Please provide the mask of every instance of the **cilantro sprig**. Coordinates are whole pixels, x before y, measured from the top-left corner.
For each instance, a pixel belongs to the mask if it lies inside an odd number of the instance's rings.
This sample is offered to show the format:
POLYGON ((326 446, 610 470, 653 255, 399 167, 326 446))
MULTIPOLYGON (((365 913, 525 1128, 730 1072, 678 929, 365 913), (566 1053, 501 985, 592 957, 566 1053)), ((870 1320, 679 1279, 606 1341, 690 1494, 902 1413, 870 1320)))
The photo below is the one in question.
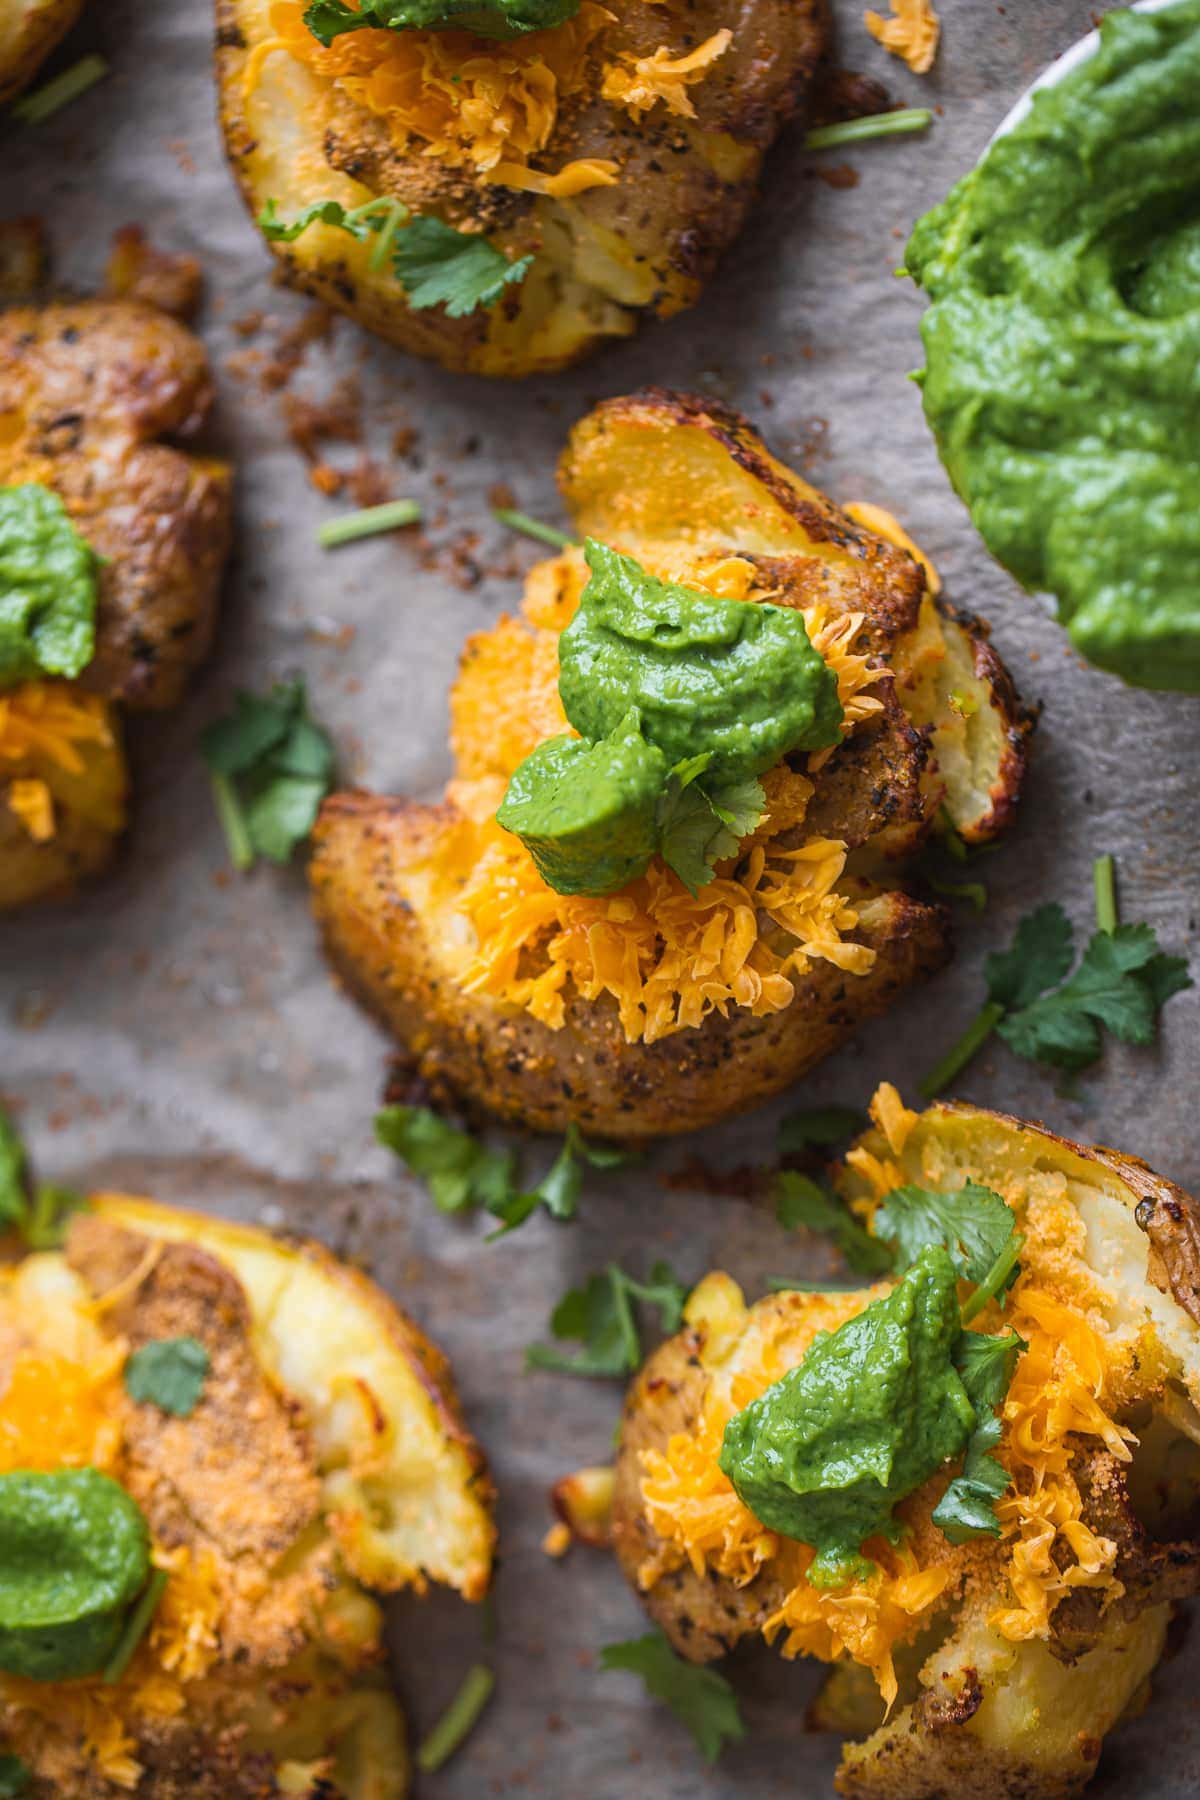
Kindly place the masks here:
POLYGON ((538 1182, 529 1188, 521 1184, 518 1152, 510 1147, 495 1150, 427 1107, 391 1104, 377 1112, 374 1124, 376 1139, 400 1157, 414 1174, 426 1182, 438 1211, 456 1213, 481 1207, 501 1222, 489 1239, 506 1235, 542 1208, 561 1221, 575 1217, 585 1164, 601 1170, 623 1166, 634 1159, 633 1154, 610 1145, 587 1142, 574 1124, 569 1125, 558 1153, 538 1182))
POLYGON ((381 196, 349 210, 336 200, 315 201, 290 222, 279 218, 276 201, 269 198, 257 222, 269 242, 293 242, 316 222, 339 229, 361 241, 374 240, 369 265, 372 270, 382 269, 390 259, 392 273, 404 290, 406 304, 414 311, 444 305, 449 318, 464 317, 496 303, 508 286, 523 281, 533 260, 532 254, 511 261, 483 235, 460 231, 433 215, 415 215, 398 199, 381 196))
POLYGON ((259 855, 282 865, 313 828, 321 802, 332 785, 335 752, 328 734, 309 717, 305 682, 298 678, 276 685, 265 695, 237 692, 232 712, 207 727, 201 739, 201 753, 210 770, 214 800, 235 868, 248 870, 259 855))
POLYGON ((711 759, 709 753, 702 753, 676 765, 671 771, 658 813, 659 853, 693 895, 713 880, 716 862, 738 854, 741 841, 755 832, 766 811, 764 788, 756 778, 746 777, 709 786, 702 779, 711 759))
POLYGON ((655 1262, 647 1281, 638 1281, 614 1263, 590 1277, 583 1287, 570 1289, 555 1308, 550 1321, 551 1332, 558 1340, 581 1342, 583 1350, 571 1355, 545 1345, 531 1345, 526 1352, 526 1367, 595 1378, 619 1377, 634 1372, 642 1362, 642 1345, 635 1312, 635 1302, 657 1310, 662 1330, 668 1336, 679 1329, 688 1290, 664 1261, 655 1262))
POLYGON ((606 1646, 600 1653, 600 1669, 628 1671, 640 1676, 649 1694, 663 1701, 690 1733, 706 1762, 716 1762, 726 1741, 742 1740, 746 1734, 734 1692, 728 1681, 712 1668, 692 1663, 677 1655, 661 1632, 655 1631, 640 1638, 606 1646))
POLYGON ((1104 1031, 1125 1044, 1144 1046, 1154 1042, 1159 1011, 1171 996, 1193 985, 1185 959, 1162 952, 1153 928, 1145 923, 1122 925, 1117 920, 1111 858, 1100 858, 1094 873, 1098 924, 1074 970, 1074 931, 1062 907, 1051 901, 1020 920, 1010 949, 990 955, 985 966, 987 1000, 965 1033, 919 1084, 926 1100, 944 1091, 995 1031, 1021 1057, 1071 1075, 1093 1065, 1103 1053, 1104 1031))
POLYGON ((86 1198, 74 1190, 54 1184, 32 1183, 24 1145, 10 1118, 0 1108, 0 1231, 16 1230, 30 1249, 37 1251, 58 1248, 64 1240, 67 1222, 71 1214, 86 1207, 86 1198))
POLYGON ((953 1360, 979 1420, 966 1446, 962 1471, 949 1485, 932 1513, 932 1520, 952 1543, 960 1544, 982 1536, 1000 1536, 1001 1527, 995 1512, 995 1503, 1005 1492, 1012 1478, 991 1453, 1001 1437, 1001 1424, 996 1411, 1008 1389, 1018 1355, 1029 1346, 1014 1330, 997 1337, 964 1331, 956 1347, 953 1360))
POLYGON ((774 1194, 777 1221, 788 1231, 800 1227, 829 1236, 852 1269, 863 1275, 877 1275, 891 1268, 894 1260, 887 1246, 868 1233, 843 1203, 816 1180, 798 1171, 785 1169, 780 1171, 776 1179, 774 1194))

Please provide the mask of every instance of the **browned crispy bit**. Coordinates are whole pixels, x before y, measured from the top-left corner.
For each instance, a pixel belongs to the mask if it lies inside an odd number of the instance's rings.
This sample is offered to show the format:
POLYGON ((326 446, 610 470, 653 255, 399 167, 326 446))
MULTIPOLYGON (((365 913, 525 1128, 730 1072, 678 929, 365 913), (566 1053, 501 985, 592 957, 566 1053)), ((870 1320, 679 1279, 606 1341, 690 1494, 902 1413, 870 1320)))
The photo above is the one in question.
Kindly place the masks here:
POLYGON ((152 247, 140 225, 129 225, 115 232, 106 271, 105 286, 106 296, 142 301, 184 322, 194 317, 201 298, 202 274, 198 260, 189 255, 164 252, 152 247))

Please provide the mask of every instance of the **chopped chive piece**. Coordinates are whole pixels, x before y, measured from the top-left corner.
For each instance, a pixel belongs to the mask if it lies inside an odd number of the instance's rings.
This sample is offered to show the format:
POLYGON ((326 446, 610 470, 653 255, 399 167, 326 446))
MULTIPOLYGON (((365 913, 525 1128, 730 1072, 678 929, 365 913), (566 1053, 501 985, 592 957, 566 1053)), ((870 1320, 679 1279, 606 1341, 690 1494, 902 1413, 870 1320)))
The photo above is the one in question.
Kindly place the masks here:
POLYGON ((1096 922, 1098 930, 1109 935, 1115 931, 1119 922, 1115 890, 1115 864, 1112 854, 1106 854, 1096 859, 1093 868, 1096 922))
POLYGON ((924 131, 932 122, 932 111, 924 108, 907 108, 841 121, 817 128, 808 132, 803 139, 804 148, 812 150, 833 147, 883 136, 924 131))
POLYGON ((941 896, 968 902, 981 914, 986 908, 988 896, 986 887, 981 882, 970 882, 958 883, 945 881, 929 873, 923 873, 923 878, 927 886, 935 893, 941 896))
POLYGON ((157 1568, 151 1577, 137 1605, 130 1615, 112 1656, 103 1671, 102 1681, 111 1686, 120 1680, 141 1640, 148 1628, 158 1607, 168 1579, 166 1571, 157 1568))
POLYGON ((328 549, 355 540, 420 522, 422 515, 421 503, 413 499, 399 499, 355 512, 322 525, 317 534, 320 547, 328 549))
POLYGON ((985 1004, 971 1026, 919 1084, 919 1091, 924 1099, 932 1099, 946 1087, 976 1055, 1005 1014, 1005 1006, 993 1001, 985 1004))
POLYGON ((223 773, 213 772, 210 778, 217 814, 225 836, 233 866, 240 871, 248 870, 254 863, 254 851, 243 811, 230 778, 223 773))
POLYGON ((30 125, 40 124, 82 95, 108 74, 108 63, 101 55, 92 54, 82 58, 42 86, 17 101, 10 109, 10 115, 19 122, 30 125))
POLYGON ((557 529, 518 510, 502 508, 493 508, 493 515, 498 521, 511 529, 556 548, 569 548, 578 541, 557 529))
POLYGON ((492 1669, 478 1663, 469 1672, 449 1707, 418 1749, 416 1759, 419 1769, 424 1773, 433 1773, 443 1766, 459 1748, 476 1724, 494 1689, 495 1679, 492 1669))
POLYGON ((939 810, 935 826, 935 832, 945 853, 954 861, 965 863, 969 857, 967 847, 947 807, 943 804, 939 810))

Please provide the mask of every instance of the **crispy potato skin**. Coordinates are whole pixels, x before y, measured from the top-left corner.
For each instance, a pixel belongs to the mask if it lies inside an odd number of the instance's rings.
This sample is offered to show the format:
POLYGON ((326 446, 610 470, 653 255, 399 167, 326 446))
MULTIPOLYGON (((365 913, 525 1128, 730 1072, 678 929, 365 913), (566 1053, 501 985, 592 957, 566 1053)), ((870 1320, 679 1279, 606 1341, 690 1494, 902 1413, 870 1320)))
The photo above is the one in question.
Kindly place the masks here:
POLYGON ((393 278, 371 273, 358 249, 333 229, 312 230, 294 244, 272 244, 294 284, 341 309, 400 347, 437 360, 453 370, 512 377, 564 367, 609 337, 629 335, 643 316, 667 317, 694 301, 751 208, 765 152, 806 96, 828 35, 828 0, 694 0, 684 12, 642 0, 610 0, 611 20, 592 47, 587 94, 564 102, 552 140, 537 161, 552 171, 578 157, 610 158, 622 167, 618 185, 559 200, 489 186, 469 171, 393 145, 384 122, 302 69, 267 68, 255 93, 243 91, 247 56, 271 31, 266 0, 217 0, 217 66, 226 150, 252 215, 273 196, 286 216, 317 197, 336 197, 351 206, 385 193, 461 227, 483 231, 512 258, 533 252, 539 260, 525 282, 489 311, 453 321, 441 309, 409 312, 393 278), (661 103, 637 119, 600 96, 601 70, 621 54, 650 55, 660 45, 681 56, 724 26, 735 33, 728 51, 689 92, 696 118, 671 115, 661 103))
MULTIPOLYGON (((868 1741, 847 1743, 836 1787, 849 1800, 927 1800, 928 1795, 971 1793, 983 1800, 1028 1800, 1077 1794, 1095 1769, 1104 1732, 1136 1701, 1160 1655, 1171 1601, 1200 1592, 1200 1534, 1169 1541, 1150 1534, 1130 1499, 1128 1468, 1105 1450, 1080 1446, 1072 1465, 1090 1528, 1118 1544, 1116 1568, 1125 1590, 1102 1608, 1094 1591, 1078 1588, 1055 1608, 1050 1642, 997 1648, 987 1623, 996 1598, 988 1589, 986 1547, 980 1550, 981 1590, 968 1588, 941 1644, 932 1630, 902 1666, 902 1704, 887 1724, 872 1686, 852 1664, 835 1664, 813 1713, 814 1725, 868 1741), (1069 1704, 1080 1712, 1078 1742, 1056 1715, 1069 1704), (1040 1723, 1035 1699, 1045 1689, 1047 1720, 1040 1723)), ((1197 1322, 1195 1245, 1200 1239, 1200 1203, 1136 1158, 1108 1148, 1074 1143, 1040 1125, 956 1103, 932 1106, 918 1125, 954 1158, 947 1171, 971 1168, 985 1181, 999 1155, 1088 1184, 1088 1171, 1097 1170, 1145 1236, 1145 1281, 1170 1297, 1190 1320, 1197 1322)), ((641 1499, 642 1454, 695 1425, 708 1379, 702 1363, 703 1327, 689 1326, 657 1349, 634 1380, 625 1403, 615 1480, 611 1538, 624 1574, 636 1590, 639 1568, 661 1548, 641 1499)), ((746 1586, 684 1568, 660 1579, 641 1599, 681 1655, 700 1663, 714 1659, 760 1628, 781 1598, 769 1565, 746 1586)), ((1194 1531, 1197 1508, 1193 1502, 1187 1524, 1194 1531)))
MULTIPOLYGON (((873 971, 851 977, 815 959, 786 1010, 759 1019, 740 1009, 651 1044, 626 1042, 614 1003, 568 1002, 566 1023, 556 1032, 520 1012, 462 993, 446 954, 441 903, 424 902, 405 873, 419 868, 454 811, 346 792, 329 798, 317 823, 310 874, 314 906, 330 957, 350 988, 402 1040, 419 1079, 435 1096, 545 1131, 575 1123, 595 1135, 634 1140, 691 1130, 751 1106, 790 1085, 914 982, 942 967, 952 950, 946 913, 897 889, 854 888, 862 908, 858 936, 878 952, 873 971)), ((919 563, 865 528, 773 458, 742 416, 698 397, 650 389, 598 405, 573 431, 560 466, 560 483, 579 530, 647 561, 716 548, 753 562, 755 583, 779 604, 861 615, 864 647, 893 667, 877 688, 883 711, 863 723, 818 771, 800 839, 819 835, 843 842, 852 856, 843 887, 916 850, 929 833, 945 790, 935 731, 938 695, 929 690, 929 723, 911 716, 899 650, 908 640, 953 644, 958 684, 975 683, 980 717, 997 712, 976 776, 959 782, 964 809, 955 820, 980 840, 996 834, 1013 815, 1023 774, 1027 722, 981 627, 948 617, 940 626, 919 563)))
POLYGON ((89 300, 74 303, 14 307, 0 314, 0 412, 20 426, 0 443, 0 483, 41 482, 58 492, 80 531, 107 562, 100 572, 96 654, 81 678, 82 685, 137 709, 162 709, 177 704, 189 674, 209 651, 215 623, 219 584, 231 536, 231 472, 227 465, 187 454, 160 439, 189 436, 203 424, 212 405, 213 389, 203 346, 185 327, 156 309, 132 300, 89 300))
POLYGON ((0 0, 0 105, 9 103, 32 81, 42 63, 72 27, 81 12, 83 0, 0 0))
POLYGON ((554 1031, 526 1014, 465 995, 434 959, 419 919, 396 891, 392 866, 420 856, 448 815, 403 801, 353 792, 330 797, 316 826, 310 875, 314 907, 329 955, 350 988, 412 1051, 418 1076, 443 1100, 479 1105, 506 1121, 553 1133, 573 1121, 586 1132, 633 1141, 695 1129, 779 1092, 834 1049, 859 1023, 887 1009, 909 984, 939 967, 950 953, 946 914, 896 892, 878 901, 878 922, 854 935, 878 951, 873 971, 853 978, 822 962, 797 981, 797 997, 785 1011, 760 1019, 741 1009, 652 1044, 626 1042, 613 1004, 572 1003, 563 1028, 554 1031))

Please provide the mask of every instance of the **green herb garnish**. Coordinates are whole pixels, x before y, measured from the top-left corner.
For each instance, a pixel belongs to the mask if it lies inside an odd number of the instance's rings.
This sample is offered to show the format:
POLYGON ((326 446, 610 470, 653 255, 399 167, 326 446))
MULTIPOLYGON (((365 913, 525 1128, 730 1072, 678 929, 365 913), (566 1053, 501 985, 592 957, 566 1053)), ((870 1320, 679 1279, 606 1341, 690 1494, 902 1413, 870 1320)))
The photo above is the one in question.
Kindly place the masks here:
POLYGON ((726 1740, 737 1741, 746 1736, 735 1693, 727 1680, 713 1669, 686 1661, 675 1653, 663 1634, 656 1631, 640 1638, 603 1647, 600 1654, 601 1670, 624 1670, 640 1676, 649 1695, 664 1702, 679 1721, 688 1729, 706 1762, 715 1763, 726 1740))
POLYGON ((493 517, 500 523, 515 531, 555 548, 562 549, 571 547, 579 542, 560 530, 516 509, 504 508, 493 508, 493 517))
POLYGON ((996 1337, 964 1331, 954 1352, 955 1364, 977 1415, 977 1424, 967 1443, 962 1472, 950 1484, 930 1517, 955 1545, 983 1536, 1000 1536, 1001 1528, 994 1505, 1009 1486, 1011 1477, 990 1453, 1000 1441, 1001 1423, 995 1412, 1007 1392, 1018 1355, 1029 1346, 1015 1331, 996 1337))
POLYGON ((203 1344, 192 1335, 149 1341, 131 1353, 124 1366, 124 1384, 131 1398, 139 1404, 149 1403, 176 1417, 189 1418, 199 1402, 211 1365, 209 1353, 203 1344))
POLYGON ((867 1124, 864 1116, 857 1108, 831 1105, 802 1109, 790 1114, 782 1121, 779 1129, 778 1148, 781 1156, 798 1154, 811 1149, 831 1147, 857 1134, 867 1124))
POLYGON ((1001 1196, 977 1182, 969 1181, 959 1191, 950 1194, 909 1185, 892 1190, 878 1206, 872 1225, 878 1239, 896 1243, 895 1265, 899 1271, 911 1265, 929 1244, 945 1248, 961 1278, 981 1284, 1008 1246, 1015 1229, 1013 1213, 1001 1196))
POLYGON ((396 199, 379 197, 351 210, 332 200, 314 202, 291 222, 279 219, 275 200, 268 200, 258 222, 269 242, 292 242, 316 222, 340 229, 361 241, 376 237, 369 265, 374 269, 384 266, 390 252, 392 272, 404 289, 406 302, 413 311, 445 304, 447 316, 457 319, 496 302, 507 286, 523 280, 534 258, 530 254, 512 262, 483 236, 460 231, 431 215, 414 215, 396 199))
POLYGON ((325 522, 319 527, 317 535, 320 546, 327 549, 337 547, 346 543, 419 523, 422 517, 421 503, 405 497, 353 512, 340 518, 325 522))
POLYGON ((597 1378, 619 1377, 635 1371, 642 1362, 642 1346, 634 1310, 635 1301, 657 1309, 664 1335, 678 1330, 688 1291, 665 1262, 656 1262, 646 1283, 637 1281, 614 1263, 589 1279, 584 1287, 569 1290, 551 1316, 550 1327, 556 1339, 580 1341, 584 1349, 573 1356, 544 1345, 531 1345, 526 1352, 526 1367, 597 1378))
POLYGON ((0 486, 0 690, 46 676, 77 677, 92 659, 95 646, 95 625, 100 559, 77 530, 58 495, 40 483, 0 486))
POLYGON ((1090 1066, 1102 1055, 1104 1030, 1129 1045, 1149 1045, 1154 1039, 1160 1009, 1171 996, 1193 985, 1185 959, 1163 953, 1149 924, 1120 925, 1117 921, 1111 859, 1101 858, 1095 877, 1099 922, 1073 974, 1074 945, 1072 925, 1058 903, 1047 903, 1020 921, 1010 949, 990 955, 984 968, 988 1000, 966 1032, 919 1085, 927 1100, 945 1089, 996 1030, 1016 1055, 1071 1074, 1090 1066))
POLYGON ((494 1690, 495 1678, 491 1668, 478 1663, 470 1669, 453 1701, 417 1750, 416 1761, 422 1773, 430 1774, 441 1768, 460 1747, 475 1726, 494 1690))
POLYGON ((71 1214, 88 1206, 86 1198, 75 1191, 55 1184, 38 1184, 31 1187, 25 1148, 9 1117, 0 1108, 0 1228, 16 1229, 31 1250, 42 1251, 57 1248, 64 1242, 67 1221, 71 1214))
POLYGON ((22 124, 31 125, 41 124, 85 93, 107 75, 109 64, 100 54, 90 54, 80 59, 49 81, 20 98, 10 107, 10 116, 22 124))
POLYGON ((811 1177, 793 1170, 781 1170, 776 1179, 774 1194, 778 1222, 788 1231, 799 1227, 830 1236, 850 1267, 862 1274, 879 1274, 891 1268, 893 1259, 886 1246, 868 1233, 839 1199, 811 1177))
POLYGON ((934 116, 928 108, 907 108, 863 116, 815 128, 806 133, 802 141, 805 149, 813 150, 841 146, 883 136, 924 131, 932 122, 934 116))
POLYGON ((464 31, 487 38, 506 39, 557 26, 577 14, 580 0, 363 0, 357 11, 340 0, 313 0, 304 13, 304 24, 325 47, 344 32, 366 29, 464 31))
POLYGON ((28 1791, 32 1775, 30 1768, 17 1756, 3 1753, 0 1757, 0 1800, 23 1800, 28 1791))
POLYGON ((120 1680, 153 1619, 168 1581, 167 1571, 155 1568, 136 1606, 130 1615, 120 1639, 102 1674, 104 1683, 111 1686, 120 1680))
POLYGON ((481 1206, 502 1222, 490 1239, 506 1235, 542 1208, 561 1221, 574 1217, 582 1184, 582 1162, 601 1170, 617 1167, 634 1160, 634 1154, 606 1145, 587 1143, 573 1123, 569 1125, 559 1152, 541 1180, 527 1189, 520 1180, 517 1152, 510 1148, 494 1150, 446 1121, 431 1108, 400 1105, 383 1108, 375 1117, 376 1138, 401 1158, 414 1174, 426 1181, 438 1210, 455 1213, 481 1206))
POLYGON ((304 680, 299 678, 275 685, 267 696, 236 692, 233 711, 204 730, 200 751, 210 769, 214 798, 235 868, 249 870, 258 855, 280 864, 287 862, 297 845, 311 833, 321 802, 333 783, 334 752, 330 738, 309 716, 304 680))

